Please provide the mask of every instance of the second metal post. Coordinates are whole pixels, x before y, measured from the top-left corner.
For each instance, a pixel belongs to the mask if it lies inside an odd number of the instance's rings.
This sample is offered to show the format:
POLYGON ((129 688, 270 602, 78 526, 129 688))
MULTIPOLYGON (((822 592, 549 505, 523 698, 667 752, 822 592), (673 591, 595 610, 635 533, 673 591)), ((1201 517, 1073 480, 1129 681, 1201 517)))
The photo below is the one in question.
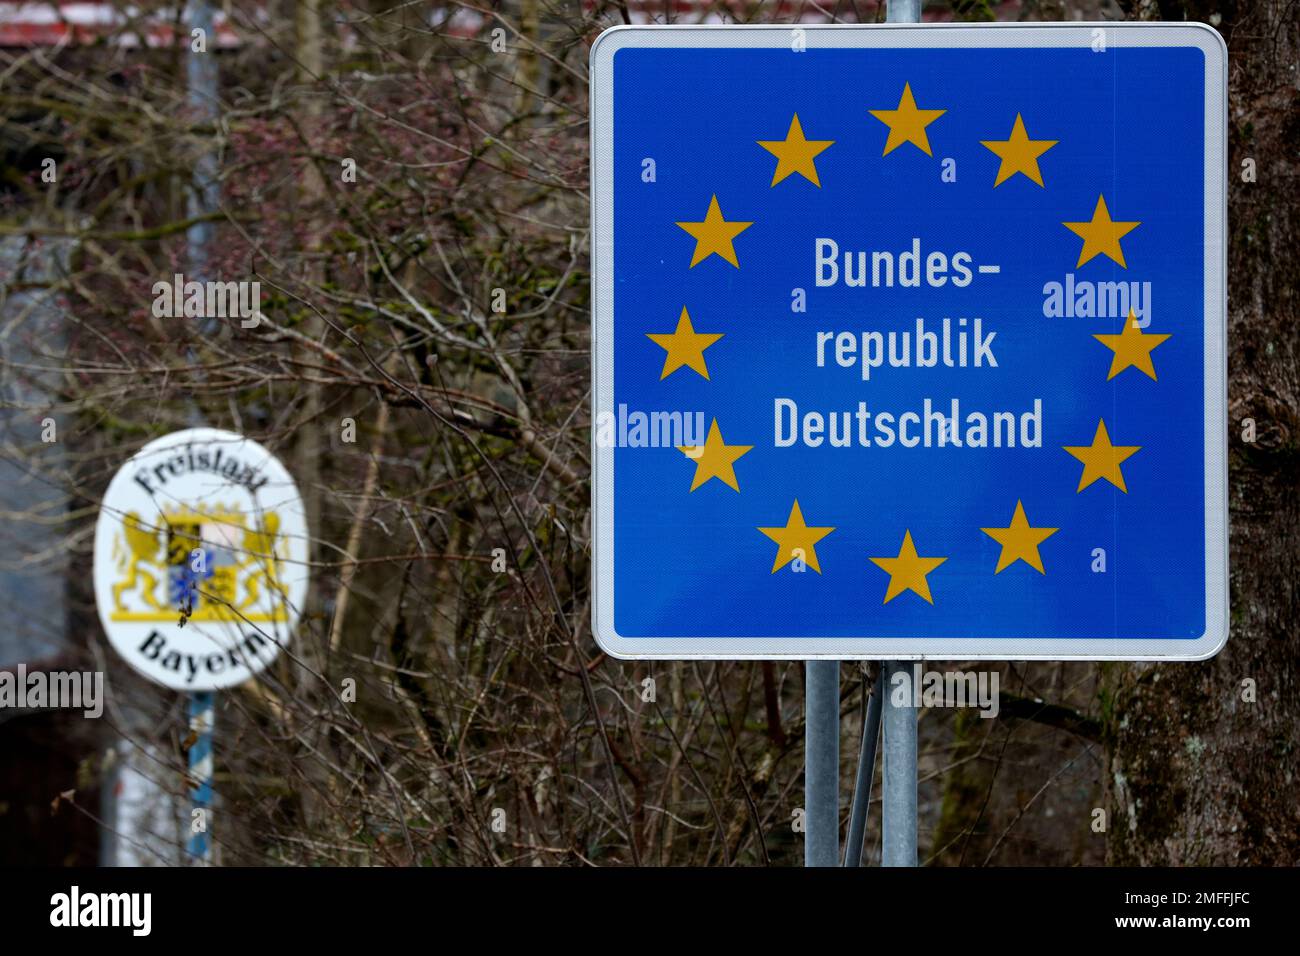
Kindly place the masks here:
POLYGON ((886 661, 882 705, 883 749, 882 772, 882 866, 916 867, 917 860, 917 710, 914 705, 912 664, 904 661, 886 661))

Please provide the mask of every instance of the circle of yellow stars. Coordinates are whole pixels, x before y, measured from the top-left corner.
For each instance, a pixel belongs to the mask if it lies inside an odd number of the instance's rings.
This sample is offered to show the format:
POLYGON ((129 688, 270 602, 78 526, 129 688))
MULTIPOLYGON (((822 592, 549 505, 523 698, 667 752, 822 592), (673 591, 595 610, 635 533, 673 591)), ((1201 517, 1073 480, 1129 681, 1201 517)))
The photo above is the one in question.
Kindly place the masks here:
MULTIPOLYGON (((1006 139, 979 141, 1000 161, 992 184, 995 189, 1019 176, 1040 188, 1046 188, 1039 161, 1060 142, 1054 139, 1031 139, 1022 114, 1017 111, 1006 139)), ((808 139, 798 113, 793 113, 783 138, 754 141, 776 159, 770 189, 798 176, 820 190, 822 185, 815 160, 836 144, 832 139, 808 139)), ((887 128, 881 158, 909 145, 933 157, 928 131, 948 110, 919 106, 909 80, 904 82, 897 106, 866 111, 887 128)), ((1017 499, 1007 525, 979 529, 1001 547, 993 574, 998 575, 1020 562, 1040 575, 1047 574, 1039 547, 1061 529, 1031 524, 1022 500, 1017 499)), ((695 241, 689 266, 691 270, 715 256, 735 269, 741 268, 735 241, 756 223, 726 217, 716 194, 712 194, 702 220, 675 223, 695 241)), ((872 556, 868 560, 888 575, 883 604, 910 592, 931 605, 935 604, 927 577, 949 559, 944 556, 922 556, 918 551, 910 529, 905 527, 897 555, 872 556)), ((1113 218, 1103 194, 1099 194, 1090 219, 1060 223, 1083 241, 1075 269, 1103 256, 1127 270, 1121 240, 1143 223, 1113 218)), ((710 380, 705 351, 724 338, 724 333, 697 331, 685 305, 672 332, 649 332, 645 335, 665 352, 660 381, 686 368, 710 380)), ((815 545, 838 529, 830 526, 809 526, 795 497, 784 525, 756 528, 778 546, 770 573, 792 565, 822 573, 815 545)), ((1076 494, 1103 480, 1125 494, 1127 490, 1121 466, 1142 447, 1113 444, 1104 420, 1100 417, 1090 445, 1063 446, 1063 450, 1084 465, 1076 494)), ((703 446, 678 446, 678 450, 695 465, 689 492, 693 493, 714 479, 736 492, 741 490, 734 465, 754 446, 725 443, 717 419, 713 418, 703 446)), ((1131 367, 1156 380, 1152 351, 1172 336, 1146 333, 1132 310, 1118 334, 1093 334, 1093 338, 1112 352, 1107 382, 1131 367)))

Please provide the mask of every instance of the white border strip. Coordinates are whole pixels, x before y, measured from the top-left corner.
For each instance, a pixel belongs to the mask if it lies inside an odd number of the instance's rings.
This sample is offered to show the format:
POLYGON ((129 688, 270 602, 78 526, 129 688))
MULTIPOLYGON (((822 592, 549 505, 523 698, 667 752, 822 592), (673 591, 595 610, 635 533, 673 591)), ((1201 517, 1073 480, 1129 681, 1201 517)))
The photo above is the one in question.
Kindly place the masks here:
POLYGON ((605 30, 591 47, 590 64, 593 409, 592 423, 593 634, 604 652, 622 659, 1171 660, 1203 660, 1216 654, 1226 642, 1229 629, 1228 589, 1226 305, 1226 150, 1227 48, 1218 32, 1203 24, 1126 23, 1091 22, 1072 24, 964 24, 621 26, 605 30), (624 638, 614 630, 614 449, 596 445, 594 423, 600 413, 613 411, 613 59, 623 48, 788 48, 795 29, 803 31, 807 48, 1003 48, 1091 46, 1095 30, 1102 29, 1108 47, 1196 47, 1205 54, 1205 224, 1204 299, 1206 631, 1199 639, 849 638, 624 638))

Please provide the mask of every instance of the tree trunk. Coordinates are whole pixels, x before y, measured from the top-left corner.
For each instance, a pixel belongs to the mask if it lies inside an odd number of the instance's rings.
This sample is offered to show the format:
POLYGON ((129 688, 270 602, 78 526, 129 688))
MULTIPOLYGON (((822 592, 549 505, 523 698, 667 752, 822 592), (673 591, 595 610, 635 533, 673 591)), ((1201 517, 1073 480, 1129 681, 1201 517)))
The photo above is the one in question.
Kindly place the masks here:
POLYGON ((1209 19, 1216 11, 1230 51, 1229 140, 1229 403, 1231 635, 1225 649, 1213 660, 1195 664, 1115 665, 1105 667, 1104 716, 1108 757, 1109 863, 1127 865, 1294 865, 1300 862, 1300 806, 1293 789, 1300 775, 1300 614, 1300 386, 1298 382, 1300 322, 1300 94, 1296 58, 1300 51, 1300 20, 1286 0, 1242 0, 1237 4, 1160 3, 1160 20, 1209 19), (1247 160, 1253 160, 1256 181, 1250 181, 1247 160))

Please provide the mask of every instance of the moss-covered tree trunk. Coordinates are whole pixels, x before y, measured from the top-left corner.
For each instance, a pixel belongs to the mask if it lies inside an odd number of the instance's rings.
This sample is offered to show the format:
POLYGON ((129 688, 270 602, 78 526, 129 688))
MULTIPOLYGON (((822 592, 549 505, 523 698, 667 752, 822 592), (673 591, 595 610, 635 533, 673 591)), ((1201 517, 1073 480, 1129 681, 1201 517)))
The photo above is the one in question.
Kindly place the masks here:
POLYGON ((1295 865, 1300 859, 1300 679, 1300 330, 1300 20, 1289 0, 1242 0, 1238 4, 1160 2, 1160 19, 1218 21, 1230 50, 1228 326, 1229 364, 1230 551, 1232 630, 1226 649, 1213 660, 1196 664, 1108 666, 1105 672, 1109 862, 1141 865, 1254 864, 1295 865))

